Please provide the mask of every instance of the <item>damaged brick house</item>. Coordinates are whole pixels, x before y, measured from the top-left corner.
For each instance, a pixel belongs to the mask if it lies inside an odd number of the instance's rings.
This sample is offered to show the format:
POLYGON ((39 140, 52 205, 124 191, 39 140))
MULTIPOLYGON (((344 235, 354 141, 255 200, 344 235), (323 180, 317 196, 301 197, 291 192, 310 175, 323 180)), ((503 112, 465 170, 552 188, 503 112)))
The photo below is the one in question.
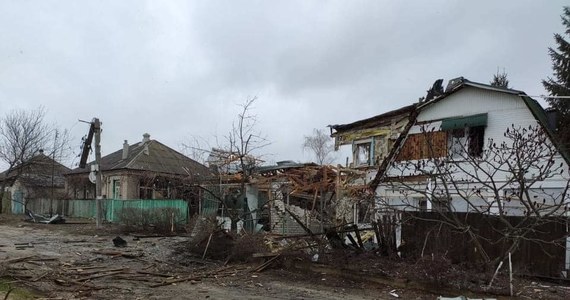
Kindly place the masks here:
MULTIPOLYGON (((210 175, 210 170, 205 166, 189 158, 175 150, 155 140, 151 140, 149 134, 144 134, 142 141, 131 145, 125 140, 123 148, 101 158, 101 169, 103 177, 102 196, 108 199, 183 199, 188 201, 190 214, 197 213, 199 206, 197 184, 201 179, 210 175)), ((84 168, 77 168, 66 174, 66 188, 70 198, 77 199, 95 199, 95 184, 89 179, 92 162, 84 168)))
POLYGON ((311 163, 307 164, 297 163, 290 161, 282 161, 274 165, 255 167, 244 182, 243 172, 231 171, 218 174, 209 185, 205 186, 205 190, 202 194, 202 200, 201 211, 202 215, 215 215, 228 231, 231 223, 237 221, 236 229, 256 232, 261 230, 283 235, 305 234, 307 231, 320 232, 324 226, 329 226, 334 217, 333 204, 337 178, 335 170, 328 166, 320 166, 311 163), (243 185, 245 193, 241 191, 243 185))
POLYGON ((65 180, 63 175, 71 170, 47 155, 41 149, 38 154, 27 161, 15 167, 8 173, 5 171, 0 174, 0 183, 6 183, 6 191, 10 193, 11 199, 11 212, 15 214, 24 214, 27 202, 34 199, 58 199, 65 195, 65 180))
MULTIPOLYGON (((518 216, 523 217, 533 214, 540 216, 565 216, 568 203, 568 171, 569 161, 567 153, 560 148, 549 125, 548 115, 537 102, 521 91, 497 87, 470 81, 462 77, 450 80, 444 91, 441 80, 436 81, 425 100, 416 103, 408 123, 395 140, 386 157, 368 179, 368 187, 374 194, 375 218, 403 211, 426 212, 442 212, 496 216, 504 219, 518 216)), ((365 138, 357 137, 351 141, 343 140, 345 144, 358 145, 365 138)), ((566 270, 570 267, 570 254, 567 240, 566 253, 566 270)), ((401 238, 401 231, 396 231, 397 241, 401 238)))
POLYGON ((338 171, 330 166, 321 166, 311 163, 302 164, 289 161, 284 161, 272 166, 259 167, 256 171, 257 175, 253 181, 270 213, 267 222, 269 226, 268 230, 273 233, 287 235, 323 232, 325 228, 336 225, 336 213, 335 209, 336 203, 335 199, 338 171))

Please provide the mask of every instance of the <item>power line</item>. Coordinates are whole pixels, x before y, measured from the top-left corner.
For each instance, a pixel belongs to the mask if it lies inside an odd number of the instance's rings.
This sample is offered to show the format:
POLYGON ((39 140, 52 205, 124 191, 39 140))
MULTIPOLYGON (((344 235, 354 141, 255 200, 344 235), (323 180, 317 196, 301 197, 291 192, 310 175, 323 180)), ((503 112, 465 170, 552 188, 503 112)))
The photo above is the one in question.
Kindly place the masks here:
POLYGON ((532 96, 527 96, 532 98, 536 98, 551 99, 549 98, 558 99, 570 99, 570 96, 553 96, 539 95, 536 95, 532 96))

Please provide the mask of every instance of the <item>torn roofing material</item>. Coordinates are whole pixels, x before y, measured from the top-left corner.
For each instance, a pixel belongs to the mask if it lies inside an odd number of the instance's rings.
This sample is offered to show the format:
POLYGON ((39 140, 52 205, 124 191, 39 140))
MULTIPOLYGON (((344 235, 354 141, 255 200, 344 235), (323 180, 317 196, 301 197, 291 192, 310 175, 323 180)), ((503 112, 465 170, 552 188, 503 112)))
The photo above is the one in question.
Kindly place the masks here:
POLYGON ((392 118, 400 116, 407 118, 409 114, 415 110, 417 104, 413 104, 411 105, 405 106, 376 116, 346 124, 330 125, 331 130, 336 130, 330 135, 333 137, 342 132, 351 130, 355 130, 372 128, 380 126, 385 126, 390 124, 392 118))

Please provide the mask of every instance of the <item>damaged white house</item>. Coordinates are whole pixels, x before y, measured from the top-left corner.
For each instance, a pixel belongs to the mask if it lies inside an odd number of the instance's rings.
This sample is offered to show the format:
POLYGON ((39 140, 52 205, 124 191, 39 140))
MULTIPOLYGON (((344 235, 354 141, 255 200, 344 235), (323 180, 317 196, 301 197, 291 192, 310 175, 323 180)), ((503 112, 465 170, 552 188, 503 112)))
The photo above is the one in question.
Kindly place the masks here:
MULTIPOLYGON (((377 217, 402 211, 474 213, 501 216, 523 216, 540 218, 568 216, 569 162, 568 152, 557 143, 551 117, 537 102, 521 91, 476 83, 461 77, 449 81, 445 91, 439 79, 421 102, 394 111, 399 113, 399 121, 395 121, 393 112, 349 124, 332 126, 332 133, 337 145, 352 145, 354 156, 353 167, 362 169, 360 149, 369 149, 366 182, 374 195, 374 209, 377 217), (365 130, 371 134, 355 134, 356 130, 363 132, 363 128, 355 128, 354 124, 367 124, 365 130), (386 146, 378 147, 378 140, 386 146), (383 159, 376 162, 376 156, 383 159)), ((566 270, 570 269, 570 241, 566 241, 566 270)))

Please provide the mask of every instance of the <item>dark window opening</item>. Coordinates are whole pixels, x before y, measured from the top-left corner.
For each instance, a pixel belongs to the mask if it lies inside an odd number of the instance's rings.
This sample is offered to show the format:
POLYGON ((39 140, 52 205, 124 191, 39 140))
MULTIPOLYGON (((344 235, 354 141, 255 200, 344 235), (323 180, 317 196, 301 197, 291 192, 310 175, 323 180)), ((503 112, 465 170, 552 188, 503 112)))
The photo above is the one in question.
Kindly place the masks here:
POLYGON ((484 136, 485 127, 483 126, 479 126, 475 127, 470 127, 469 130, 469 155, 475 157, 481 157, 483 152, 484 136))
POLYGON ((481 157, 483 151, 485 126, 477 126, 475 127, 468 127, 450 130, 448 137, 448 147, 451 157, 456 158, 460 158, 464 157, 468 155, 472 157, 481 157))
POLYGON ((356 145, 354 158, 355 164, 356 167, 361 166, 366 166, 370 165, 370 159, 371 143, 362 143, 356 145))
POLYGON ((432 211, 441 212, 448 212, 451 210, 450 207, 450 199, 444 199, 446 198, 442 199, 433 199, 431 200, 432 204, 432 211))

